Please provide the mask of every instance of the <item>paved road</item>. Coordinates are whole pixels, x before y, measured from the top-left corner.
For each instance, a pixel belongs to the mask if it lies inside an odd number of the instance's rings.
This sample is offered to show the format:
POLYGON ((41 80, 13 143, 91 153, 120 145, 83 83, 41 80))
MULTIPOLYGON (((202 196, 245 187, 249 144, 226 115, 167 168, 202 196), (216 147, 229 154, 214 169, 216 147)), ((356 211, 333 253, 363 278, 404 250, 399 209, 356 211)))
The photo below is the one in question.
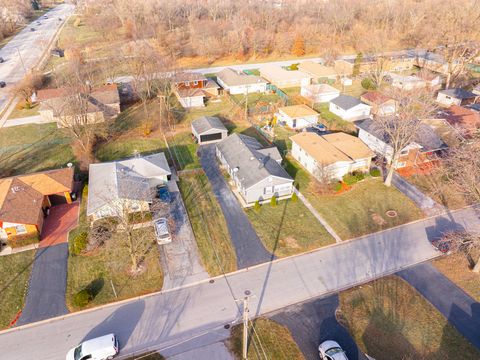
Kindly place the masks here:
POLYGON ((480 350, 480 303, 477 302, 442 274, 431 263, 424 263, 399 272, 398 275, 408 282, 418 291, 434 306, 442 313, 457 330, 475 346, 480 350))
POLYGON ((9 91, 15 83, 22 79, 26 71, 36 66, 40 60, 42 55, 54 36, 58 28, 62 25, 63 21, 59 21, 58 18, 66 19, 74 10, 74 6, 69 4, 60 4, 47 13, 48 18, 44 19, 43 17, 39 19, 41 25, 37 25, 37 20, 28 25, 7 43, 4 47, 0 49, 0 57, 4 58, 5 62, 0 65, 0 81, 5 81, 8 85, 0 91, 0 115, 8 102, 9 96, 9 91), (29 31, 33 27, 35 31, 29 31))
POLYGON ((47 322, 0 332, 0 346, 3 358, 11 360, 32 359, 61 359, 69 349, 84 340, 112 331, 118 334, 123 355, 127 355, 133 351, 148 350, 154 348, 169 356, 221 341, 228 337, 229 333, 223 326, 239 320, 240 312, 234 299, 241 299, 247 289, 256 296, 250 300, 251 316, 265 314, 310 299, 329 294, 369 281, 436 257, 439 253, 429 244, 429 239, 438 236, 440 231, 461 227, 470 230, 480 231, 479 211, 469 208, 448 215, 412 223, 392 229, 326 247, 310 253, 279 260, 217 278, 212 282, 207 281, 161 293, 55 319, 47 322))
POLYGON ((336 340, 347 354, 349 360, 368 360, 359 349, 345 328, 337 322, 335 314, 339 304, 338 294, 330 295, 330 296, 307 301, 299 304, 292 305, 272 314, 267 315, 271 319, 282 324, 288 328, 307 360, 318 360, 318 345, 322 342, 328 340, 336 340))
POLYGON ((215 145, 205 145, 200 147, 200 158, 201 164, 211 184, 213 192, 219 203, 226 221, 232 242, 235 248, 238 268, 240 269, 266 262, 272 259, 272 255, 266 250, 240 205, 239 202, 229 187, 219 169, 215 153, 215 145))
POLYGON ((160 246, 162 264, 165 272, 164 279, 163 290, 170 289, 209 278, 208 273, 204 270, 199 257, 198 250, 193 232, 179 190, 175 181, 171 180, 168 184, 169 191, 172 197, 172 201, 170 209, 170 215, 175 221, 176 226, 172 243, 160 246))
POLYGON ((37 249, 30 278, 28 291, 24 308, 17 324, 22 325, 54 317, 63 315, 68 313, 65 303, 65 298, 67 271, 68 247, 67 243, 37 249))

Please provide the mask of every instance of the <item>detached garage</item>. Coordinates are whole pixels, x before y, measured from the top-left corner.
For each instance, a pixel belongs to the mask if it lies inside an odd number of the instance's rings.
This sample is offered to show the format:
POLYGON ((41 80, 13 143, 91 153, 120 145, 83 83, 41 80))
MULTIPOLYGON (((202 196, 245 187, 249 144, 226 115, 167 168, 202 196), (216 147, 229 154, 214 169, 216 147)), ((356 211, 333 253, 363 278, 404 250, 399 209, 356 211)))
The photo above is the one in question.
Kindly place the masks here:
POLYGON ((191 125, 193 134, 198 144, 200 145, 219 142, 228 136, 228 131, 219 118, 215 117, 203 116, 193 121, 191 125))

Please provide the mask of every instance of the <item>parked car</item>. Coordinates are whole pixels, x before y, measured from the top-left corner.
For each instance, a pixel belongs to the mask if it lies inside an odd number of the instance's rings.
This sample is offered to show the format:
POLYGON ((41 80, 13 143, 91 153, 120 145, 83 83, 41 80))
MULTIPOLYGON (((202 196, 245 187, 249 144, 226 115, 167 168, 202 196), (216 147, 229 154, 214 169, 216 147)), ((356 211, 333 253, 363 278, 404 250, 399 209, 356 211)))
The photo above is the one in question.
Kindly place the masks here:
POLYGON ((157 243, 160 245, 166 244, 171 242, 172 240, 170 233, 168 224, 168 220, 165 218, 160 218, 154 221, 154 228, 157 240, 157 243))
POLYGON ((60 57, 64 57, 64 51, 62 49, 56 48, 54 49, 52 49, 51 52, 52 56, 60 57))
POLYGON ((316 133, 320 135, 325 135, 327 132, 327 128, 325 125, 321 124, 317 124, 307 128, 306 129, 307 132, 312 132, 316 133))
POLYGON ((3 57, 0 57, 0 63, 3 63, 5 61, 3 57))
POLYGON ((66 356, 66 360, 99 360, 112 359, 118 354, 119 350, 119 345, 118 340, 113 333, 106 335, 100 337, 85 341, 69 351, 66 356))
POLYGON ((35 31, 35 28, 30 28, 31 33, 32 32, 35 31))
POLYGON ((348 359, 345 353, 338 343, 332 340, 328 340, 323 342, 319 345, 319 351, 320 359, 325 360, 348 360, 348 359))
POLYGON ((58 18, 58 21, 62 21, 62 18, 58 18))
POLYGON ((171 195, 166 186, 162 186, 157 188, 157 196, 162 202, 169 203, 171 202, 171 195))
POLYGON ((2 88, 6 87, 6 83, 4 81, 0 81, 0 88, 2 88))

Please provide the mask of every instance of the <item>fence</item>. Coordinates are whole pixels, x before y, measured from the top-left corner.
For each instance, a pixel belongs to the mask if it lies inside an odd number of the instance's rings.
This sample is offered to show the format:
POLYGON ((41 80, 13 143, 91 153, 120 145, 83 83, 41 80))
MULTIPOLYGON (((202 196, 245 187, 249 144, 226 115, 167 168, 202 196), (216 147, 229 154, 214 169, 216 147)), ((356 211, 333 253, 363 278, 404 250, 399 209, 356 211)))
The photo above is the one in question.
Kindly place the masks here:
POLYGON ((289 98, 287 94, 272 84, 268 84, 267 87, 268 90, 274 91, 276 95, 280 97, 284 104, 288 104, 289 102, 289 98))

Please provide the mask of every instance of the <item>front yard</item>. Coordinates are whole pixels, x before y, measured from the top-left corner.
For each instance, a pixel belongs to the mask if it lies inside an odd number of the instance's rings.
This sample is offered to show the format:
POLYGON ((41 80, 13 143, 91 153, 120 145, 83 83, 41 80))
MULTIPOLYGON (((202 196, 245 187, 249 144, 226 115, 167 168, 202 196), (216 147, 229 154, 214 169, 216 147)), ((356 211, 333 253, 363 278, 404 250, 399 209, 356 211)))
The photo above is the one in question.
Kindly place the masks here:
POLYGON ((0 318, 0 330, 4 329, 12 322, 19 311, 23 309, 25 295, 36 250, 30 250, 10 255, 0 256, 0 287, 0 301, 1 305, 0 318))
POLYGON ((480 358, 480 352, 476 349, 427 301, 409 285, 401 279, 395 276, 390 276, 340 293, 339 317, 363 352, 377 359, 383 359, 387 358, 391 360, 418 359, 432 360, 445 359, 476 359, 480 358))
POLYGON ((316 193, 313 179, 292 157, 287 157, 287 170, 298 185, 300 191, 334 229, 340 237, 344 240, 375 232, 422 218, 422 213, 413 202, 393 187, 386 187, 380 178, 368 178, 356 184, 350 190, 339 194, 323 195, 316 193), (396 213, 396 217, 387 217, 386 212, 393 209, 396 213))
POLYGON ((262 205, 259 211, 251 208, 246 211, 251 223, 268 251, 279 257, 283 257, 301 253, 334 243, 335 241, 331 236, 299 199, 296 201, 289 200, 280 201, 275 207, 268 203, 262 205))
POLYGON ((198 246, 203 265, 211 277, 212 276, 221 275, 223 272, 228 273, 236 270, 236 256, 224 217, 219 205, 212 191, 207 177, 202 170, 193 172, 180 174, 179 186, 198 246))

